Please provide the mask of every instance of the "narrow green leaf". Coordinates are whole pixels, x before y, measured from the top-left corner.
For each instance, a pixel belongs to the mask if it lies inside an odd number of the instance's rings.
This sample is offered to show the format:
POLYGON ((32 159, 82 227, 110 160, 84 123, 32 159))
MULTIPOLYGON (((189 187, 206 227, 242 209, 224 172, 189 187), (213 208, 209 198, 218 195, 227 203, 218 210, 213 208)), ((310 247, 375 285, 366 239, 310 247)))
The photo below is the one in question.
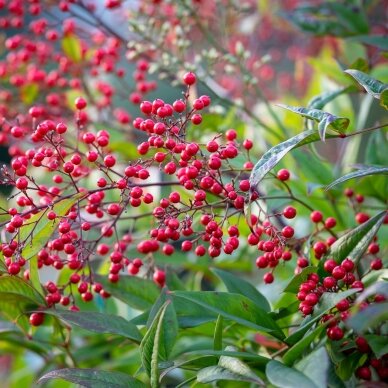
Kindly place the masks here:
MULTIPOLYGON (((364 253, 383 222, 387 212, 381 212, 364 223, 358 226, 339 238, 330 248, 327 257, 333 258, 337 263, 341 263, 345 258, 350 257, 356 264, 364 253)), ((321 260, 319 266, 323 269, 324 260, 321 260)))
POLYGON ((160 294, 160 288, 153 282, 147 279, 143 279, 135 276, 122 276, 119 283, 111 283, 103 276, 96 276, 97 280, 103 285, 104 289, 118 299, 132 307, 143 311, 150 309, 160 294))
POLYGON ((307 350, 309 345, 317 338, 320 336, 323 331, 324 327, 320 325, 304 335, 305 336, 292 346, 283 356, 283 362, 289 366, 293 364, 297 359, 301 357, 303 353, 307 350))
POLYGON ((222 348, 223 328, 223 319, 222 315, 219 315, 216 322, 214 334, 214 349, 215 351, 223 349, 222 348))
POLYGON ((286 287, 283 292, 288 292, 296 294, 299 290, 299 286, 304 282, 306 281, 309 275, 310 274, 316 272, 316 267, 312 266, 307 267, 303 268, 301 272, 293 277, 286 287))
POLYGON ((388 321, 388 302, 378 303, 372 304, 368 306, 364 309, 359 311, 346 320, 346 325, 351 328, 358 333, 361 334, 383 323, 388 321))
POLYGON ((275 338, 283 339, 284 335, 282 331, 273 319, 268 314, 268 313, 259 307, 249 299, 239 294, 215 292, 211 291, 185 292, 187 291, 177 291, 172 293, 173 297, 184 299, 223 316, 245 326, 272 334, 275 338))
POLYGON ((351 87, 343 87, 339 89, 338 90, 325 92, 313 98, 308 104, 308 109, 321 109, 327 104, 333 100, 340 95, 346 93, 350 92, 353 88, 351 87))
POLYGON ((325 191, 329 190, 338 185, 351 179, 374 175, 388 175, 388 167, 376 167, 370 166, 372 167, 368 167, 349 173, 337 179, 325 187, 325 191))
POLYGON ((388 109, 388 88, 381 92, 380 97, 380 105, 386 109, 387 111, 388 109))
POLYGON ((367 92, 377 99, 381 99, 381 93, 388 88, 388 84, 385 84, 375 79, 367 74, 362 72, 358 70, 349 69, 344 71, 353 77, 367 92))
POLYGON ((337 374, 343 381, 347 381, 350 379, 359 363, 360 359, 364 356, 360 353, 356 353, 348 355, 343 361, 339 362, 339 363, 336 369, 337 374))
POLYGON ((380 35, 360 35, 353 37, 347 39, 352 40, 358 41, 365 44, 374 46, 386 51, 388 51, 388 42, 386 36, 380 35))
MULTIPOLYGON (((256 187, 266 175, 270 170, 276 166, 285 155, 293 149, 309 143, 319 141, 320 137, 316 130, 309 130, 301 133, 273 147, 264 154, 261 158, 256 164, 253 169, 250 177, 250 181, 251 187, 256 187)), ((334 138, 338 135, 326 134, 326 138, 334 138)))
POLYGON ((48 209, 41 210, 37 214, 33 215, 30 219, 26 220, 19 230, 19 239, 25 244, 20 255, 27 260, 29 260, 30 280, 34 287, 43 295, 43 290, 40 282, 36 255, 47 243, 56 230, 59 224, 60 217, 65 216, 72 206, 83 197, 86 195, 83 193, 77 193, 71 197, 57 202, 51 208, 57 215, 58 217, 51 221, 47 221, 46 214, 48 209))
POLYGON ((382 357, 386 354, 388 354, 388 339, 387 335, 366 334, 365 336, 364 336, 372 350, 377 358, 381 358, 382 357))
POLYGON ((327 388, 328 384, 328 375, 330 364, 329 357, 327 352, 325 348, 322 346, 316 349, 307 356, 305 357, 295 365, 295 368, 301 372, 306 376, 313 381, 318 388, 327 388))
POLYGON ((53 379, 60 379, 80 385, 87 388, 104 388, 108 387, 117 388, 146 388, 145 384, 129 375, 119 372, 110 372, 97 369, 91 369, 65 368, 52 371, 41 377, 38 382, 40 384, 53 379))
MULTIPOLYGON (((257 385, 264 386, 264 382, 243 362, 237 358, 228 356, 221 356, 219 362, 217 366, 211 366, 203 369, 198 372, 197 377, 197 381, 201 383, 209 383, 215 381, 221 380, 238 381, 243 381, 253 383, 257 385)), ((229 351, 234 350, 234 347, 228 347, 224 350, 229 351)))
POLYGON ((318 388, 316 384, 309 378, 299 371, 293 368, 288 367, 281 363, 277 361, 273 360, 268 363, 266 369, 266 375, 269 381, 275 386, 281 388, 318 388))
POLYGON ((62 49, 66 56, 71 60, 76 63, 80 62, 82 59, 82 48, 81 43, 78 37, 74 34, 68 34, 62 39, 61 43, 62 45, 62 49))
POLYGON ((13 276, 4 275, 0 277, 0 314, 4 316, 4 317, 13 321, 26 332, 30 327, 27 316, 24 314, 28 311, 35 310, 39 307, 45 305, 45 300, 28 282, 21 278, 13 276))
POLYGON ((218 269, 212 269, 213 272, 222 280, 226 287, 229 292, 233 293, 237 293, 243 295, 247 297, 261 308, 268 312, 271 310, 269 303, 265 297, 251 284, 240 277, 235 276, 229 272, 218 269))
POLYGON ((39 91, 39 89, 38 84, 34 83, 28 83, 24 85, 20 88, 21 94, 21 98, 23 102, 27 105, 31 105, 36 99, 38 95, 39 91))
POLYGON ((282 104, 276 104, 280 107, 284 108, 300 115, 307 118, 318 122, 318 129, 321 139, 324 140, 327 129, 330 128, 335 131, 342 134, 345 132, 349 125, 349 119, 342 117, 338 117, 327 112, 325 112, 319 109, 299 107, 295 107, 282 104))
POLYGON ((178 329, 177 326, 175 314, 172 303, 168 300, 161 308, 155 317, 150 327, 146 333, 140 345, 142 363, 147 373, 150 377, 152 388, 159 386, 159 370, 158 366, 159 360, 166 360, 174 344, 178 329))
POLYGON ((135 325, 129 322, 123 318, 118 316, 94 312, 76 312, 64 310, 51 310, 53 309, 44 311, 47 314, 53 315, 66 322, 80 327, 93 332, 119 335, 130 339, 136 342, 140 343, 142 337, 140 332, 135 325))
POLYGON ((246 352, 234 351, 229 351, 225 350, 221 351, 217 351, 209 349, 202 349, 200 350, 196 350, 184 353, 187 355, 198 355, 215 356, 219 357, 222 356, 226 356, 231 357, 240 358, 244 360, 252 362, 259 365, 265 365, 271 360, 263 356, 251 353, 246 352))

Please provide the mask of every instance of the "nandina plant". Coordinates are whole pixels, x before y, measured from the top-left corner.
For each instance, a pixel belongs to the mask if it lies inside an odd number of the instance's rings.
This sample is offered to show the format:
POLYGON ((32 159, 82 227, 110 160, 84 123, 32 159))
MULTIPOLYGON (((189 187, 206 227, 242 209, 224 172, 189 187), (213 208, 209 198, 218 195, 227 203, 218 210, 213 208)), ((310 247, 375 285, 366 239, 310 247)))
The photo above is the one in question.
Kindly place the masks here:
POLYGON ((295 2, 275 2, 281 16, 273 14, 269 2, 163 1, 143 1, 133 8, 121 1, 106 1, 103 6, 81 1, 0 3, 0 23, 7 33, 4 55, 0 64, 0 124, 0 141, 9 156, 0 172, 4 199, 1 204, 0 303, 2 354, 10 366, 9 381, 16 386, 38 383, 57 386, 58 379, 88 387, 103 386, 205 386, 350 387, 370 383, 380 387, 388 381, 387 334, 387 177, 387 83, 378 7, 328 3, 305 7, 295 2), (284 23, 285 20, 314 35, 305 48, 292 44, 302 34, 284 23), (101 9, 119 24, 130 14, 131 36, 107 21, 101 9), (251 34, 274 44, 268 55, 247 37, 251 34), (307 70, 301 79, 293 80, 291 73, 303 64, 307 70), (167 91, 155 81, 154 73, 174 88, 167 91), (362 56, 355 61, 346 49, 349 44, 362 56), (345 68, 333 67, 334 54, 345 68), (283 91, 295 85, 295 96, 283 91), (321 88, 330 78, 334 87, 321 88), (285 58, 276 42, 288 50, 285 58))

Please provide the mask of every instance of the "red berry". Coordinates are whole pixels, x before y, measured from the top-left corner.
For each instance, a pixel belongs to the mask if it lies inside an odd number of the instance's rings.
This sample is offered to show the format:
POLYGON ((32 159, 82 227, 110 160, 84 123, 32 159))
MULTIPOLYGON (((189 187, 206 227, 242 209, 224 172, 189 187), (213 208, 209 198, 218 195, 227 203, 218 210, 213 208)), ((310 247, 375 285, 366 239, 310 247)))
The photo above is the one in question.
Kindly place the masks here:
POLYGON ((153 275, 153 279, 155 282, 156 283, 162 287, 164 286, 166 277, 165 272, 161 270, 156 270, 153 275))
POLYGON ((333 270, 332 272, 332 276, 336 279, 339 280, 344 278, 346 274, 346 272, 344 268, 340 266, 336 266, 333 270))
POLYGON ((341 263, 341 267, 343 267, 344 268, 346 272, 352 272, 354 268, 354 262, 351 260, 347 258, 348 259, 346 259, 341 263))
POLYGON ((368 252, 371 254, 377 254, 379 251, 379 245, 376 243, 371 243, 368 247, 368 252))
POLYGON ((274 281, 274 277, 272 273, 271 272, 267 272, 269 273, 264 274, 263 279, 264 283, 269 284, 273 282, 274 281))
POLYGON ((366 380, 370 381, 372 376, 370 368, 367 366, 363 366, 358 368, 357 369, 355 373, 358 378, 365 380, 366 380))
POLYGON ((294 233, 294 229, 290 226, 285 226, 282 230, 282 234, 285 238, 289 238, 293 237, 294 233))
POLYGON ((289 179, 290 175, 289 171, 286 169, 283 169, 279 170, 277 174, 277 178, 282 181, 285 181, 289 179))
POLYGON ((334 228, 336 225, 336 219, 332 217, 330 217, 325 220, 325 227, 328 229, 334 228))
POLYGON ((40 326, 44 321, 44 314, 42 313, 32 313, 29 318, 29 321, 32 326, 40 326))
POLYGON ((371 262, 370 267, 373 270, 378 270, 382 269, 383 265, 382 260, 378 258, 376 259, 375 259, 371 262))
POLYGON ((185 73, 183 77, 183 82, 187 85, 189 86, 194 84, 196 81, 196 77, 194 73, 190 72, 186 73, 185 73))
POLYGON ((283 216, 288 219, 292 219, 296 216, 296 212, 297 213, 295 208, 291 206, 287 206, 283 211, 283 216))
POLYGON ((329 338, 330 339, 334 341, 337 341, 342 339, 344 335, 343 331, 340 327, 336 326, 335 326, 327 329, 327 335, 329 338))
POLYGON ((87 105, 87 104, 86 100, 81 97, 79 97, 75 99, 75 105, 78 110, 83 110, 87 105))
POLYGON ((319 211, 313 211, 310 216, 310 217, 312 221, 312 222, 317 223, 318 223, 322 221, 323 217, 322 213, 319 211))
POLYGON ((362 212, 358 213, 357 213, 355 218, 357 223, 361 224, 364 223, 369 220, 370 216, 368 214, 364 213, 360 213, 362 212))

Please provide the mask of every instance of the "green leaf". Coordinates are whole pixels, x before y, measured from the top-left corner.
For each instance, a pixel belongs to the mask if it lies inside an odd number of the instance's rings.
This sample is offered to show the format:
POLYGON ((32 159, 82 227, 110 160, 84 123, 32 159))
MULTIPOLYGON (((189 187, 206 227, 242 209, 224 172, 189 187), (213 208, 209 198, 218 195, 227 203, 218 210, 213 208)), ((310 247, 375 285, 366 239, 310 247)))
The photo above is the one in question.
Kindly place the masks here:
POLYGON ((26 332, 30 326, 27 318, 25 314, 27 311, 36 310, 37 307, 45 305, 45 300, 28 282, 21 278, 14 276, 4 275, 0 277, 0 314, 14 322, 26 332))
POLYGON ((222 280, 226 287, 229 292, 243 295, 247 297, 265 311, 269 312, 271 309, 269 303, 265 297, 251 284, 240 277, 237 277, 230 273, 219 269, 212 269, 213 272, 222 280))
POLYGON ((223 319, 222 315, 218 315, 218 316, 215 327, 214 334, 214 350, 217 351, 222 349, 223 326, 223 319))
POLYGON ((346 93, 350 92, 353 88, 351 87, 345 87, 338 89, 338 90, 325 92, 313 98, 308 104, 308 109, 321 109, 327 104, 333 100, 340 95, 346 93))
POLYGON ((61 42, 62 46, 62 49, 66 56, 75 63, 79 63, 82 59, 82 48, 81 43, 78 37, 74 34, 68 34, 66 35, 65 35, 61 42))
POLYGON ((122 276, 119 283, 111 283, 103 276, 96 276, 97 280, 103 285, 104 289, 118 299, 134 308, 144 311, 152 307, 152 306, 160 294, 160 288, 152 281, 134 276, 122 276))
POLYGON ((54 204, 51 208, 57 215, 58 217, 51 221, 48 221, 46 217, 47 208, 38 212, 29 219, 25 221, 19 230, 19 239, 24 242, 24 247, 22 251, 22 256, 27 260, 34 256, 45 246, 47 242, 54 233, 59 223, 61 217, 66 215, 73 205, 85 195, 84 193, 78 193, 69 198, 61 200, 54 204))
POLYGON ((29 105, 31 105, 36 99, 38 95, 39 91, 39 89, 38 84, 34 83, 27 83, 21 87, 21 98, 24 104, 29 105))
POLYGON ((283 292, 288 292, 296 294, 299 290, 299 286, 304 282, 307 280, 309 274, 317 272, 316 271, 316 267, 312 266, 307 267, 303 268, 301 272, 293 277, 286 287, 283 292))
POLYGON ((354 353, 356 354, 351 354, 349 355, 343 360, 339 363, 336 370, 339 377, 344 381, 346 381, 350 379, 359 363, 360 359, 364 356, 363 355, 359 353, 354 353))
POLYGON ((385 84, 375 79, 367 74, 362 72, 358 70, 349 69, 344 71, 353 77, 367 92, 377 99, 381 99, 381 93, 388 88, 388 84, 385 84))
POLYGON ((40 384, 52 379, 61 379, 89 388, 104 388, 108 387, 115 388, 146 388, 146 385, 140 381, 126 374, 119 372, 111 372, 95 369, 64 368, 52 371, 41 377, 38 382, 40 384))
POLYGON ((388 51, 388 43, 386 37, 387 36, 379 35, 359 35, 354 37, 348 38, 349 40, 353 40, 358 41, 365 44, 374 46, 386 51, 388 51))
POLYGON ((35 288, 43 295, 43 292, 39 278, 36 255, 47 243, 56 230, 59 224, 60 217, 65 216, 75 203, 86 195, 83 193, 78 193, 69 198, 61 200, 54 204, 51 208, 58 216, 54 220, 50 221, 47 220, 46 215, 48 208, 43 209, 24 222, 24 224, 19 228, 18 237, 24 244, 23 248, 20 255, 27 260, 30 260, 30 279, 35 288))
POLYGON ((380 97, 380 105, 383 107, 387 110, 388 110, 388 89, 385 89, 385 90, 381 92, 380 97))
POLYGON ((377 358, 381 358, 382 357, 386 354, 388 354, 388 340, 387 335, 366 334, 365 336, 364 336, 372 350, 377 358))
MULTIPOLYGON (((215 381, 221 380, 238 381, 243 381, 259 385, 264 386, 264 382, 243 362, 237 358, 228 356, 221 356, 219 362, 217 366, 212 366, 205 368, 201 370, 197 373, 197 381, 201 383, 209 383, 215 381)), ((233 349, 233 347, 227 347, 225 350, 227 351, 233 349)))
POLYGON ((268 314, 268 313, 259 307, 249 299, 241 295, 237 294, 208 291, 189 292, 183 291, 176 291, 172 293, 174 298, 180 298, 198 305, 206 309, 214 312, 243 325, 258 330, 270 333, 275 337, 280 339, 284 338, 284 334, 276 323, 268 314))
POLYGON ((291 365, 305 352, 308 347, 314 340, 320 336, 323 331, 324 326, 320 325, 304 335, 305 336, 292 346, 283 356, 283 362, 287 365, 291 365))
POLYGON ((266 375, 269 381, 275 386, 281 388, 318 388, 318 386, 309 378, 299 371, 293 368, 288 367, 281 363, 273 360, 268 363, 266 369, 266 375))
POLYGON ((93 332, 119 335, 130 339, 136 342, 140 343, 142 337, 140 332, 135 325, 122 318, 123 317, 95 312, 76 312, 64 310, 51 310, 53 309, 44 311, 47 314, 53 315, 66 322, 80 327, 93 332))
POLYGON ((316 349, 296 364, 295 367, 297 369, 313 381, 318 388, 327 388, 329 367, 330 367, 330 363, 328 354, 325 348, 322 346, 316 349))
POLYGON ((198 355, 217 356, 217 357, 221 356, 225 356, 244 359, 244 360, 252 362, 259 365, 265 365, 271 360, 263 356, 251 353, 246 352, 234 351, 226 351, 228 350, 219 351, 208 349, 202 349, 198 350, 191 351, 184 353, 187 355, 198 355))
MULTIPOLYGON (((337 263, 341 263, 345 259, 349 257, 357 264, 382 224, 386 215, 386 211, 383 211, 373 217, 364 223, 358 226, 335 241, 328 252, 327 257, 333 258, 337 263)), ((324 260, 321 260, 319 266, 323 269, 324 260)))
POLYGON ((368 166, 368 167, 349 173, 337 179, 325 187, 325 191, 329 190, 338 185, 342 183, 351 179, 365 177, 365 176, 376 175, 388 175, 388 167, 378 167, 368 166))
POLYGON ((368 306, 364 309, 359 311, 346 320, 346 325, 351 328, 355 331, 360 334, 381 324, 388 321, 388 302, 382 303, 375 303, 368 306))
POLYGON ((318 129, 320 137, 324 142, 325 138, 325 135, 328 128, 330 128, 335 131, 341 134, 345 132, 349 125, 349 119, 342 117, 338 117, 327 112, 325 112, 319 109, 299 107, 295 107, 282 104, 276 104, 280 107, 284 108, 300 115, 307 118, 318 122, 318 129))
POLYGON ((178 329, 177 326, 175 314, 172 303, 168 300, 161 308, 152 323, 145 335, 140 345, 142 363, 151 380, 151 387, 159 387, 159 375, 158 364, 160 359, 166 360, 174 344, 178 329))
MULTIPOLYGON (((301 133, 273 147, 264 154, 261 158, 256 164, 253 169, 250 177, 250 181, 251 187, 256 187, 271 169, 275 167, 286 154, 293 149, 309 143, 319 141, 320 137, 316 130, 309 130, 301 133)), ((337 135, 326 134, 326 138, 333 138, 338 137, 337 135)))

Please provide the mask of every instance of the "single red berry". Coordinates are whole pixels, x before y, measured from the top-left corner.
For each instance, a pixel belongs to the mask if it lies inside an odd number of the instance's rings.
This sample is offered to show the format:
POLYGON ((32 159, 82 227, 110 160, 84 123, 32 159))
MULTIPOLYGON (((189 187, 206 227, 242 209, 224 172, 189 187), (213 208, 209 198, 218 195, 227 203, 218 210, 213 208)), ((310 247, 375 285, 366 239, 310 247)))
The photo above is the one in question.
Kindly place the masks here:
POLYGON ((185 73, 183 77, 183 82, 187 85, 189 86, 194 84, 196 81, 196 77, 194 73, 190 72, 186 73, 185 73))
POLYGON ((335 227, 336 225, 336 219, 334 217, 330 217, 325 220, 325 226, 327 229, 331 229, 335 227))
POLYGON ((165 272, 161 270, 156 270, 153 275, 153 279, 159 286, 163 287, 165 283, 166 277, 165 272))
POLYGON ((285 181, 289 179, 290 175, 289 171, 286 169, 283 169, 279 170, 277 174, 277 178, 282 181, 285 181))
POLYGON ((310 219, 311 217, 312 222, 317 223, 321 222, 323 218, 323 216, 321 212, 316 210, 317 211, 313 211, 310 215, 310 219))
POLYGON ((44 314, 42 313, 32 313, 29 318, 29 321, 32 326, 40 326, 44 321, 44 314))
POLYGON ((344 334, 343 330, 339 327, 337 326, 333 326, 335 327, 329 327, 327 330, 327 335, 329 338, 330 339, 334 341, 338 341, 342 339, 344 335, 344 334))
POLYGON ((332 273, 333 269, 337 266, 337 264, 333 259, 329 259, 325 261, 324 266, 324 270, 329 273, 332 273))
POLYGON ((346 272, 344 268, 340 266, 336 266, 332 271, 332 275, 335 279, 339 280, 344 278, 346 274, 346 272))
POLYGON ((378 258, 376 259, 375 259, 371 262, 370 267, 373 270, 378 270, 382 269, 383 265, 382 260, 378 258))
POLYGON ((282 234, 285 238, 289 238, 293 237, 294 233, 294 229, 290 226, 285 226, 282 230, 282 234))
POLYGON ((369 220, 370 216, 368 214, 360 212, 361 213, 357 213, 355 217, 357 223, 361 224, 364 223, 369 220))
POLYGON ((371 380, 372 375, 371 372, 370 368, 367 366, 364 366, 357 368, 355 373, 358 378, 365 380, 371 380))
POLYGON ((295 208, 291 206, 287 206, 283 211, 283 216, 288 219, 293 219, 296 215, 297 213, 295 208))
POLYGON ((348 258, 341 263, 341 267, 343 267, 344 268, 346 272, 352 272, 354 268, 354 262, 348 258))
POLYGON ((274 281, 274 277, 272 273, 271 272, 267 272, 269 273, 264 274, 263 279, 264 283, 269 284, 273 282, 274 281))
POLYGON ((368 247, 368 252, 371 254, 377 254, 379 251, 379 245, 376 243, 371 243, 368 247))
POLYGON ((83 110, 87 105, 87 104, 86 100, 81 97, 79 97, 75 99, 75 105, 78 110, 83 110))
POLYGON ((353 189, 349 188, 346 188, 344 191, 345 196, 347 196, 349 198, 353 196, 354 194, 354 193, 353 189))

